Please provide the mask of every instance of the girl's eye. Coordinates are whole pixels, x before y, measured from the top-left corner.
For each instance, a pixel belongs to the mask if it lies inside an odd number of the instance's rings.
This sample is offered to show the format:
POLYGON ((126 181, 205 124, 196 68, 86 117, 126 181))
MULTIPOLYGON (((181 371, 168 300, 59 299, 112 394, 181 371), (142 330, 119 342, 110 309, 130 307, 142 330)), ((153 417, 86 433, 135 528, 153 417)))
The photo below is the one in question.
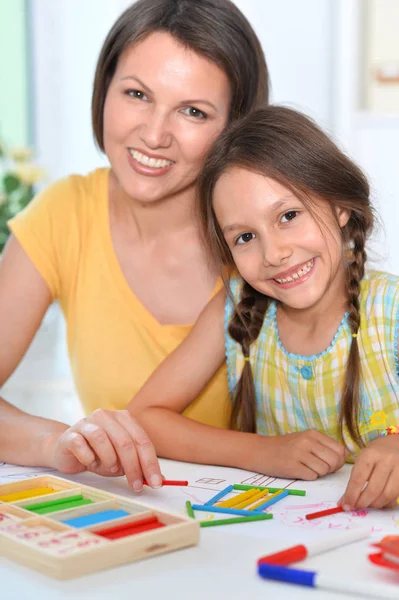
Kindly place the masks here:
POLYGON ((140 100, 145 99, 147 98, 143 91, 130 89, 128 90, 124 93, 132 98, 135 98, 140 100))
POLYGON ((187 116, 192 117, 199 120, 206 119, 207 119, 207 114, 200 110, 194 107, 188 107, 183 110, 183 111, 187 116))
POLYGON ((300 211, 293 210, 291 211, 289 211, 284 214, 281 219, 281 222, 286 222, 284 223, 291 221, 295 219, 299 212, 300 211))
POLYGON ((252 240, 255 237, 254 234, 247 232, 243 234, 242 234, 236 239, 235 244, 238 245, 246 244, 252 240))

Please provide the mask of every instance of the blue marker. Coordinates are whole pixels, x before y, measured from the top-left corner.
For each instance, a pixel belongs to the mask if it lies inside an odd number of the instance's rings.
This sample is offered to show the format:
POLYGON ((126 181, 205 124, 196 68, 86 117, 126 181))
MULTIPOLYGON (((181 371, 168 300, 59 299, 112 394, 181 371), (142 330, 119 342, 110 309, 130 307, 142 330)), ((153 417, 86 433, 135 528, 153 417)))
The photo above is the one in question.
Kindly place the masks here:
POLYGON ((361 583, 351 580, 345 580, 337 574, 335 577, 325 576, 316 572, 294 569, 266 563, 260 563, 258 567, 258 573, 262 578, 327 590, 337 592, 356 595, 364 598, 367 597, 394 600, 398 600, 398 587, 376 584, 367 582, 361 583))

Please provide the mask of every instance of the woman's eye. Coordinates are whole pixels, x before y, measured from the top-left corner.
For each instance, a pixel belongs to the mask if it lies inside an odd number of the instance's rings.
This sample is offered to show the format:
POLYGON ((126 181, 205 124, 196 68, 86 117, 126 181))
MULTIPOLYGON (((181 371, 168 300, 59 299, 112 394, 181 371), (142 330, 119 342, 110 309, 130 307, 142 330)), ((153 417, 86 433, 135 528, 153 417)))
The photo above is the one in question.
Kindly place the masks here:
POLYGON ((207 114, 200 110, 194 107, 188 107, 183 110, 183 111, 187 116, 192 117, 199 120, 201 119, 205 119, 207 118, 207 114))
POLYGON ((250 233, 247 232, 247 233, 242 234, 237 238, 235 243, 238 245, 246 244, 252 240, 255 237, 254 234, 250 233))
POLYGON ((129 89, 130 90, 126 90, 125 94, 131 97, 131 98, 135 98, 141 100, 146 98, 146 96, 143 92, 139 90, 135 90, 129 89))
POLYGON ((298 214, 299 211, 294 210, 286 212, 282 217, 280 221, 285 223, 294 220, 298 214))

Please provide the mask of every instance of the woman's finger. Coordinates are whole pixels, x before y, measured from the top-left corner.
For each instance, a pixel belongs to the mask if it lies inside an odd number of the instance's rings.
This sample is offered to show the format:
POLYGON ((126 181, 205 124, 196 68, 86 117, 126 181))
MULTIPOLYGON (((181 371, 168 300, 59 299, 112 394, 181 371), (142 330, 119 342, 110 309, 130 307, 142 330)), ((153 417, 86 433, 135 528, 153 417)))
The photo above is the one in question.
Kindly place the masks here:
MULTIPOLYGON (((86 466, 96 468, 100 466, 110 473, 116 473, 119 469, 118 457, 107 431, 103 425, 99 425, 92 421, 87 419, 83 419, 75 425, 73 429, 83 437, 91 448, 93 455, 93 459, 91 463, 86 466)), ((111 418, 109 422, 113 422, 111 418)))
MULTIPOLYGON (((125 427, 134 443, 140 467, 140 478, 143 473, 148 483, 154 488, 158 488, 162 486, 162 476, 158 458, 156 454, 155 448, 147 434, 128 411, 118 411, 117 416, 118 421, 125 427)), ((129 464, 129 469, 132 467, 129 464)))
POLYGON ((95 461, 96 456, 84 437, 78 432, 72 429, 68 429, 60 438, 58 449, 62 455, 60 459, 63 463, 71 461, 77 461, 87 468, 95 461))

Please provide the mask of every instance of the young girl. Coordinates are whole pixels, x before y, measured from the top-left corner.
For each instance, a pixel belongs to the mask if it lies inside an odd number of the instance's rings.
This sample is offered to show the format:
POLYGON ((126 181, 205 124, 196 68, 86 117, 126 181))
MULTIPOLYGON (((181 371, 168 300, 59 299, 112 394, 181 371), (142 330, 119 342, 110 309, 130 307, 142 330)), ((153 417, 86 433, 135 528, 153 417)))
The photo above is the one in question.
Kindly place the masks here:
POLYGON ((356 460, 342 503, 344 509, 393 506, 399 494, 399 435, 380 436, 381 430, 392 434, 399 423, 399 366, 397 345, 399 298, 399 278, 381 272, 365 272, 365 243, 374 223, 367 180, 361 172, 310 119, 290 109, 275 106, 257 110, 223 134, 209 156, 200 183, 200 213, 212 254, 230 268, 226 294, 220 293, 203 312, 189 337, 157 370, 135 398, 131 408, 163 456, 197 462, 229 465, 283 477, 312 479, 340 468, 347 457, 356 460), (180 413, 206 385, 227 354, 230 388, 233 399, 231 418, 232 431, 222 431, 197 423, 189 423, 180 413))

